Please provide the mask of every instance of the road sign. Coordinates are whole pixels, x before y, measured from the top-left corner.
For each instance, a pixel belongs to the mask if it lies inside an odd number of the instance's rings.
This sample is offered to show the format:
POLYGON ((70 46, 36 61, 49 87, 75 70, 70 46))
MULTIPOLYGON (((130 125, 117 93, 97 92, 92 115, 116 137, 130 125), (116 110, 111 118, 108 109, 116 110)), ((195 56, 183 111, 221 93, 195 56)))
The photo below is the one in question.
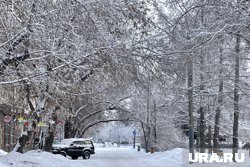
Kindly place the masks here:
POLYGON ((133 132, 134 136, 136 133, 135 129, 133 132))
POLYGON ((5 123, 9 123, 11 120, 12 119, 11 116, 4 116, 4 121, 5 123))
POLYGON ((39 127, 46 127, 46 123, 44 122, 40 122, 36 125, 39 127))

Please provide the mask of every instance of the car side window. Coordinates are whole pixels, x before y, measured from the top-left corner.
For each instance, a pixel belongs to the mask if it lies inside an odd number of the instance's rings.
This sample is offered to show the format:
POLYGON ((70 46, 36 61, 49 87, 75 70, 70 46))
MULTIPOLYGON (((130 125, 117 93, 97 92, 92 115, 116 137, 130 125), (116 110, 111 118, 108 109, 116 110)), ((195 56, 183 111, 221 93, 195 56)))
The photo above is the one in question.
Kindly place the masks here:
POLYGON ((84 141, 78 141, 78 145, 84 145, 84 141))
POLYGON ((92 142, 88 140, 85 140, 84 142, 84 146, 88 147, 92 147, 92 142))
POLYGON ((77 144, 79 142, 77 141, 73 141, 72 144, 77 144))
POLYGON ((71 146, 78 146, 91 147, 93 146, 92 142, 88 140, 83 140, 85 141, 73 141, 71 144, 71 146))
POLYGON ((82 141, 74 141, 70 144, 73 146, 77 146, 82 144, 79 143, 82 141))

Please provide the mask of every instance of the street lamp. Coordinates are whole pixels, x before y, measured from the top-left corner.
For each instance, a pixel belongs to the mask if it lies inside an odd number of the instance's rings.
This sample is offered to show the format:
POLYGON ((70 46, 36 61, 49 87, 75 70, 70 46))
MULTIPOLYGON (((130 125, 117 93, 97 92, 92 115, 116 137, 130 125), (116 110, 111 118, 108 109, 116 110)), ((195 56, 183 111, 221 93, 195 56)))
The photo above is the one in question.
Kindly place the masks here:
POLYGON ((133 138, 134 136, 133 141, 133 149, 135 149, 135 144, 136 134, 136 130, 134 130, 133 133, 133 138))

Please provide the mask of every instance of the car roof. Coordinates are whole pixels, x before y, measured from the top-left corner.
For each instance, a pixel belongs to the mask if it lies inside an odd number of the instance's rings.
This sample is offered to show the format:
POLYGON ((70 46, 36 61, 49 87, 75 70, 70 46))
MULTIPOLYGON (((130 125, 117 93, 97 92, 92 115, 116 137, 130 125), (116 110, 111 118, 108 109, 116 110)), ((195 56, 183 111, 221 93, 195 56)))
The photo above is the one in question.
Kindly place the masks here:
POLYGON ((66 138, 68 139, 63 139, 65 142, 65 140, 69 141, 73 141, 71 142, 76 141, 81 141, 90 140, 91 142, 91 138, 66 138))

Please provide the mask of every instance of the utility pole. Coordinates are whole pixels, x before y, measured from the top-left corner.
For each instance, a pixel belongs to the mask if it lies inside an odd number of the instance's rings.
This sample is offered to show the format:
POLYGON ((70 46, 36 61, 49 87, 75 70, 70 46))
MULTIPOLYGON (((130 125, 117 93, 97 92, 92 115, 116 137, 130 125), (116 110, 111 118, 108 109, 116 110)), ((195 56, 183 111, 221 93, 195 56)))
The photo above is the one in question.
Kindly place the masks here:
POLYGON ((188 90, 188 105, 189 121, 189 153, 193 154, 192 155, 192 159, 194 159, 194 128, 193 123, 194 119, 193 114, 193 64, 192 57, 190 54, 188 57, 187 68, 188 71, 187 77, 188 90))

